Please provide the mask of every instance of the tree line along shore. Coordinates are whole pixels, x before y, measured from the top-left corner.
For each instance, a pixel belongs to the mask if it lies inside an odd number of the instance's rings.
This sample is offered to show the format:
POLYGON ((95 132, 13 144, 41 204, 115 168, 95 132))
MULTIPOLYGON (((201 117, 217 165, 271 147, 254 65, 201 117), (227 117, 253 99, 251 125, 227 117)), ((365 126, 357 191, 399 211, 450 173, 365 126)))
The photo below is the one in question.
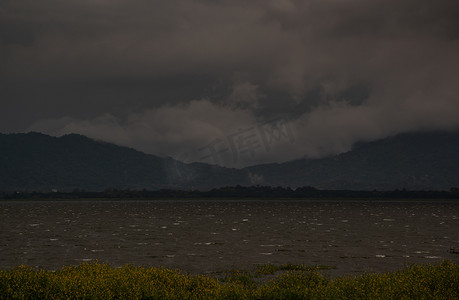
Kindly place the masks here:
POLYGON ((111 188, 103 191, 86 191, 76 189, 72 191, 61 191, 57 190, 49 191, 0 192, 0 199, 8 200, 19 199, 459 199, 459 188, 452 188, 447 191, 427 190, 423 191, 405 190, 406 189, 399 190, 383 191, 373 190, 369 191, 363 190, 331 190, 319 189, 309 186, 293 189, 286 187, 256 186, 240 186, 238 185, 218 188, 206 191, 187 189, 173 189, 147 190, 115 189, 111 188))

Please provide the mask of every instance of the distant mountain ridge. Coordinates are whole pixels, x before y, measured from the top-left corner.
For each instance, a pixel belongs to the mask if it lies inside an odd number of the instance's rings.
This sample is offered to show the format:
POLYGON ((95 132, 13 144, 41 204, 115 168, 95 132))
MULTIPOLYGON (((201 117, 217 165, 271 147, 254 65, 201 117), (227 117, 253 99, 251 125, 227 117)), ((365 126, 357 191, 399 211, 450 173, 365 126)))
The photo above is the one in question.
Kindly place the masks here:
POLYGON ((402 134, 376 141, 356 144, 351 151, 330 157, 310 160, 306 159, 298 160, 281 164, 273 164, 261 165, 248 168, 253 173, 263 175, 264 184, 300 186, 308 185, 323 189, 386 190, 402 189, 419 190, 445 190, 459 186, 459 132, 430 132, 426 133, 418 133, 402 134))
POLYGON ((239 171, 203 164, 195 164, 187 165, 169 158, 161 158, 153 155, 149 155, 133 149, 95 140, 76 134, 65 135, 59 138, 34 132, 24 134, 0 134, 0 191, 67 190, 79 189, 91 191, 99 191, 108 188, 129 189, 150 189, 194 187, 203 188, 221 183, 223 185, 227 182, 238 184, 242 182, 233 182, 231 178, 240 178, 239 171), (182 177, 179 171, 186 173, 187 177, 182 177))
POLYGON ((81 135, 73 134, 58 137, 32 132, 24 134, 0 134, 0 191, 46 191, 57 190, 70 191, 76 189, 90 191, 101 191, 108 188, 125 189, 208 189, 225 186, 240 185, 251 185, 251 178, 257 177, 262 185, 299 187, 304 186, 311 186, 323 189, 386 190, 400 189, 425 190, 448 190, 459 185, 459 133, 437 132, 404 134, 377 141, 357 144, 351 151, 334 156, 320 159, 304 159, 278 164, 267 164, 239 169, 232 169, 200 163, 185 164, 170 158, 164 158, 143 153, 133 149, 91 139, 81 135))

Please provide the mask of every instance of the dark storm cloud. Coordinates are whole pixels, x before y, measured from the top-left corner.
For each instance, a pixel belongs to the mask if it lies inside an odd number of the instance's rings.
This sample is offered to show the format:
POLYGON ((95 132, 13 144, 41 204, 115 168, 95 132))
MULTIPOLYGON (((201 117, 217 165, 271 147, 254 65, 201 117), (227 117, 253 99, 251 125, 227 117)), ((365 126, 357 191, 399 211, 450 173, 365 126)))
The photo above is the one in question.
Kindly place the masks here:
POLYGON ((355 141, 376 139, 401 132, 457 128, 459 111, 458 89, 459 73, 459 1, 386 1, 342 0, 302 1, 286 0, 256 1, 148 1, 138 0, 26 1, 3 1, 0 5, 0 125, 3 131, 40 130, 57 135, 72 131, 164 155, 178 155, 186 149, 196 149, 218 138, 223 139, 239 129, 259 124, 276 117, 288 115, 296 142, 277 143, 269 152, 263 151, 240 164, 263 161, 292 159, 304 156, 319 156, 348 150, 355 141))

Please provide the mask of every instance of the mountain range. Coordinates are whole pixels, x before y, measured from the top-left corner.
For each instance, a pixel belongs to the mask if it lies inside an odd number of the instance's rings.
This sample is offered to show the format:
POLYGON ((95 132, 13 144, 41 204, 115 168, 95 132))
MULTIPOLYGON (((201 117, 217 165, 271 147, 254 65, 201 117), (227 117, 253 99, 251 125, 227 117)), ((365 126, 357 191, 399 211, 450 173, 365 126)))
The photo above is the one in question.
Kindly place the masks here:
POLYGON ((201 163, 186 164, 176 160, 143 153, 137 150, 91 139, 82 135, 71 134, 58 137, 33 132, 13 134, 0 134, 0 192, 27 191, 70 191, 74 190, 101 191, 109 188, 124 189, 197 189, 204 190, 225 186, 258 184, 262 185, 299 187, 310 186, 321 189, 384 190, 404 189, 415 190, 448 190, 459 185, 459 132, 431 132, 403 134, 376 141, 355 144, 351 151, 333 156, 317 159, 301 159, 289 162, 258 165, 241 169, 234 169, 201 163))

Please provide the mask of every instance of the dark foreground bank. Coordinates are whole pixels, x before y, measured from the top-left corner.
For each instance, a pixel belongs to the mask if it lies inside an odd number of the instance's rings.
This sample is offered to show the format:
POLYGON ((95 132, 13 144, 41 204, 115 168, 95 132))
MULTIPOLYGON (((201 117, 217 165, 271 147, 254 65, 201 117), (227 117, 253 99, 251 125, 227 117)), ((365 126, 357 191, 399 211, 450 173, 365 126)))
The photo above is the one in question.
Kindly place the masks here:
POLYGON ((459 299, 459 265, 448 261, 435 265, 414 265, 399 271, 387 273, 363 275, 358 277, 339 277, 331 280, 320 274, 321 267, 310 267, 290 265, 277 266, 269 265, 261 266, 253 271, 230 271, 219 277, 187 274, 163 268, 148 268, 128 266, 120 268, 113 268, 106 264, 93 263, 80 265, 75 267, 65 267, 56 271, 38 270, 25 266, 21 266, 8 270, 0 270, 0 299, 54 299, 71 298, 112 299, 116 298, 127 299, 290 299, 304 298, 325 299, 400 299, 408 298, 423 299, 459 299))

